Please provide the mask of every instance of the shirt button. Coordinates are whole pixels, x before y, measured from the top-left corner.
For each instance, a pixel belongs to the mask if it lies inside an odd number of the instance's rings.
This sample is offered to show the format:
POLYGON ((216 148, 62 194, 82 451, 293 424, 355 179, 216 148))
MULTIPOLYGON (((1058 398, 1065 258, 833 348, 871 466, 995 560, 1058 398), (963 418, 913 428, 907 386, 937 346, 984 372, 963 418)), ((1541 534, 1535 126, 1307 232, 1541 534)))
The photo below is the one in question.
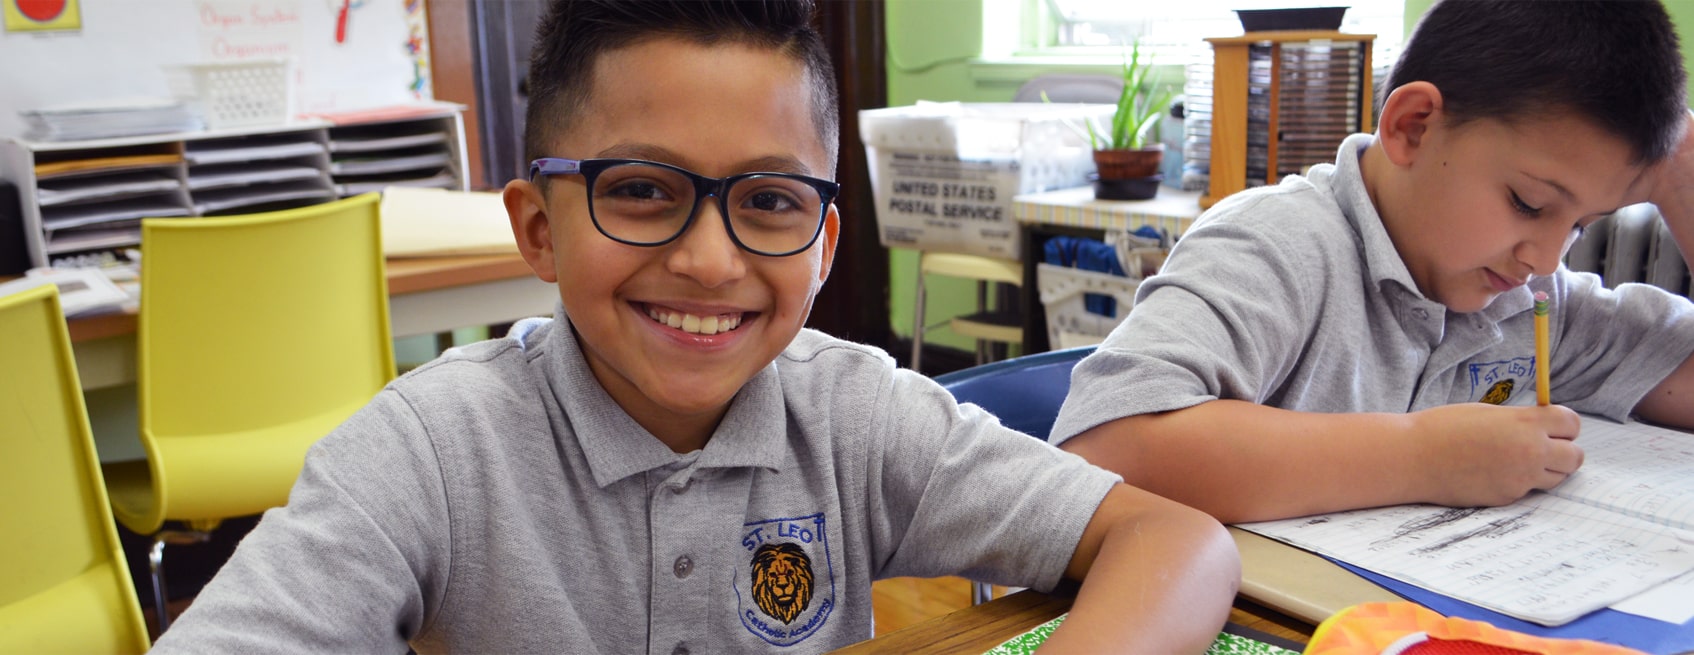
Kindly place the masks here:
POLYGON ((1427 320, 1429 317, 1429 312, 1424 308, 1418 307, 1413 309, 1413 313, 1418 320, 1427 320))
MULTIPOLYGON (((691 560, 688 556, 684 555, 676 559, 673 565, 673 571, 675 576, 680 579, 686 579, 692 572, 693 564, 691 560)), ((679 645, 678 648, 682 648, 682 652, 686 653, 686 649, 679 645)))
POLYGON ((679 643, 672 649, 672 655, 689 655, 690 651, 685 643, 679 643))

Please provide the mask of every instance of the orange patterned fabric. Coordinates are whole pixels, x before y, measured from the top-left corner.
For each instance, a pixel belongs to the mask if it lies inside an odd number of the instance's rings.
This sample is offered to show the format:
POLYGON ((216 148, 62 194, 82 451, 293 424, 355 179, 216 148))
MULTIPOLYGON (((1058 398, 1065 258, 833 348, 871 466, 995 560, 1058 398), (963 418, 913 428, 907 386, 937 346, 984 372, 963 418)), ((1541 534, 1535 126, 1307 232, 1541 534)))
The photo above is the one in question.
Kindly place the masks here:
POLYGON ((1320 625, 1304 651, 1305 655, 1505 655, 1520 653, 1535 655, 1643 655, 1641 651, 1597 641, 1541 637, 1502 629, 1483 622, 1446 617, 1410 601, 1368 603, 1351 607, 1330 617, 1320 625))

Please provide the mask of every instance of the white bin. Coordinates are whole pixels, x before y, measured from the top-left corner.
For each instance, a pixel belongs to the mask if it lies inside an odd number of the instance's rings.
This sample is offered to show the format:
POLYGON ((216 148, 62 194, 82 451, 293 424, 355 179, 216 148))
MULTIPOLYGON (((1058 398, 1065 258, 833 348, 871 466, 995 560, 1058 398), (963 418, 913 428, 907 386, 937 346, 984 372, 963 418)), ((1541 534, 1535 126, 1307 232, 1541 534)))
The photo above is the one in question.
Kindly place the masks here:
POLYGON ((1040 263, 1037 267, 1037 282, 1040 300, 1045 310, 1050 349, 1059 349, 1098 344, 1120 323, 1126 318, 1134 303, 1135 296, 1142 279, 1040 263), (1087 311, 1084 298, 1087 293, 1106 294, 1116 299, 1114 316, 1103 316, 1087 311))
POLYGON ((283 124, 291 118, 292 92, 292 61, 285 59, 267 60, 180 65, 168 68, 168 77, 174 94, 189 105, 203 120, 207 129, 218 129, 283 124))

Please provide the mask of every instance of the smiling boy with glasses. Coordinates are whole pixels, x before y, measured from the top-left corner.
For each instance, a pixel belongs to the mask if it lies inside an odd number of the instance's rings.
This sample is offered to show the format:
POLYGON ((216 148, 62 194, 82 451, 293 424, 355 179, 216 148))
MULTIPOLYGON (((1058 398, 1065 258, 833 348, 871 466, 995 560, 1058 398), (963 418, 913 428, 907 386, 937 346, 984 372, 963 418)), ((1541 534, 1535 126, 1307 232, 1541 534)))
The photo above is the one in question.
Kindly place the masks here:
POLYGON ((1086 652, 1200 652, 1222 625, 1238 579, 1237 555, 1221 526, 1198 512, 1130 487, 1076 457, 1010 430, 879 351, 801 329, 833 259, 841 221, 833 202, 838 119, 831 72, 806 1, 733 2, 558 2, 539 32, 526 137, 531 174, 503 193, 519 248, 539 278, 560 286, 557 317, 520 323, 509 338, 460 348, 396 381, 313 450, 287 507, 270 513, 157 648, 230 652, 436 652, 822 652, 871 637, 870 581, 884 577, 956 575, 1040 588, 1087 576, 1070 617, 1047 646, 1086 652))

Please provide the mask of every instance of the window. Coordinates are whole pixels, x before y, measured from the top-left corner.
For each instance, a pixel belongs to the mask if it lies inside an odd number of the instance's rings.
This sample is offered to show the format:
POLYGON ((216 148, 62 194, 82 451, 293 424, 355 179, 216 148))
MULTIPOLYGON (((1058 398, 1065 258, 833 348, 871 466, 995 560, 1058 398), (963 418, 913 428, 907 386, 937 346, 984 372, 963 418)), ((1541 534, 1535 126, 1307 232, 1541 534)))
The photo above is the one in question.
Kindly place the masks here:
POLYGON ((1349 5, 1340 31, 1375 34, 1373 62, 1380 67, 1394 61, 1405 31, 1403 0, 1352 0, 1349 4, 1330 0, 1185 0, 1178 2, 1127 2, 1123 0, 1021 0, 1022 5, 1004 0, 989 0, 986 6, 989 33, 985 42, 999 47, 1003 54, 1063 54, 1120 56, 1122 46, 1137 39, 1161 61, 1172 63, 1209 62, 1212 53, 1203 38, 1240 35, 1244 32, 1233 10, 1349 5), (1018 34, 994 33, 993 26, 1015 24, 1018 34))

